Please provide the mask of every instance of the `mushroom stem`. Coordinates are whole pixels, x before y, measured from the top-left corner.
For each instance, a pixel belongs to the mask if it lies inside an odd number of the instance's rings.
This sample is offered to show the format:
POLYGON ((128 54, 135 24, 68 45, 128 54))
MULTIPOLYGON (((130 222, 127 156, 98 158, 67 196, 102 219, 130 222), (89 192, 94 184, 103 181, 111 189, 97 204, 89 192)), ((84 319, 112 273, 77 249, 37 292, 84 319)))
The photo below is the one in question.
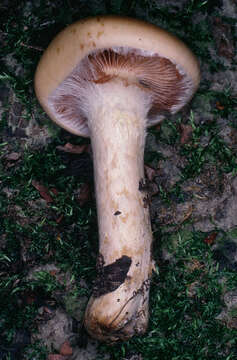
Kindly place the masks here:
POLYGON ((151 251, 152 235, 150 222, 149 209, 145 201, 147 195, 139 185, 144 178, 144 148, 146 132, 146 116, 150 101, 149 96, 137 86, 125 84, 121 81, 112 80, 105 84, 97 84, 93 86, 94 95, 90 97, 90 103, 89 124, 93 153, 99 232, 99 257, 97 267, 98 275, 95 281, 93 294, 88 304, 85 315, 85 326, 92 337, 111 342, 128 338, 136 334, 144 333, 147 327, 148 317, 149 286, 153 263, 151 259, 151 251))
POLYGON ((143 162, 146 127, 159 123, 166 113, 174 114, 182 108, 192 97, 198 86, 200 77, 198 62, 195 57, 182 42, 167 32, 158 27, 136 19, 114 16, 98 16, 80 20, 59 33, 45 52, 37 68, 35 79, 35 89, 38 99, 49 116, 59 125, 71 133, 86 137, 91 136, 94 159, 96 193, 99 229, 99 254, 97 267, 98 275, 95 281, 92 296, 88 304, 85 315, 85 326, 92 337, 111 342, 144 333, 148 322, 148 307, 150 278, 153 266, 151 255, 152 234, 149 216, 148 198, 144 190, 144 166, 143 162))

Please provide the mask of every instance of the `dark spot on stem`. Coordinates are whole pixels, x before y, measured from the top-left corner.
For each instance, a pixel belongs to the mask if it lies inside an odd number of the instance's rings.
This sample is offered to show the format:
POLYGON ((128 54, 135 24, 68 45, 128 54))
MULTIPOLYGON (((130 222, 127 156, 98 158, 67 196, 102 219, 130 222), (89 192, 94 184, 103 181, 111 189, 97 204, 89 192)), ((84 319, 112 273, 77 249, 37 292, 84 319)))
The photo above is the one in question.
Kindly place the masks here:
POLYGON ((116 290, 120 285, 124 283, 128 272, 132 262, 131 258, 125 255, 124 255, 111 264, 104 266, 104 262, 102 259, 103 257, 100 253, 99 258, 100 260, 96 263, 100 265, 97 267, 98 275, 94 282, 93 291, 93 297, 99 297, 106 294, 116 290))
POLYGON ((121 214, 121 212, 117 210, 114 214, 116 216, 121 214))

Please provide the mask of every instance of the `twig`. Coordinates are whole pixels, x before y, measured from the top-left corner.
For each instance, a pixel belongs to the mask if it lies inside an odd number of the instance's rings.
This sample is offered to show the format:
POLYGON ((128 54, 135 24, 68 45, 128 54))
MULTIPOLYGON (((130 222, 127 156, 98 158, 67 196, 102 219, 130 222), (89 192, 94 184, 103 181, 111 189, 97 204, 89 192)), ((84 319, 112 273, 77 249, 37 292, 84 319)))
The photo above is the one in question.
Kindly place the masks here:
POLYGON ((28 45, 22 42, 21 41, 20 45, 25 47, 29 49, 33 49, 39 51, 44 51, 44 49, 40 47, 36 46, 28 45))

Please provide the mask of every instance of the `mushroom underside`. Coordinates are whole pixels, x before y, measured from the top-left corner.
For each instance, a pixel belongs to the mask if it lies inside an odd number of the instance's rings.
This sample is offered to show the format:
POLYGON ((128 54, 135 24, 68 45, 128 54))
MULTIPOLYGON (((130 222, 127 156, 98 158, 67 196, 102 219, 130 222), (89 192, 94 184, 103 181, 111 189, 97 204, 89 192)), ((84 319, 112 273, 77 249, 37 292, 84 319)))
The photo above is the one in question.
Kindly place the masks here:
POLYGON ((82 59, 74 69, 50 95, 48 99, 48 105, 60 125, 73 132, 86 137, 90 136, 90 131, 87 123, 88 113, 88 98, 93 92, 93 86, 103 84, 119 78, 125 86, 132 85, 139 88, 148 94, 151 99, 150 108, 147 114, 147 126, 151 126, 159 122, 169 113, 175 113, 189 101, 193 93, 194 87, 192 80, 179 65, 164 57, 160 57, 157 53, 150 53, 138 49, 119 47, 116 48, 100 49, 92 52, 82 59))

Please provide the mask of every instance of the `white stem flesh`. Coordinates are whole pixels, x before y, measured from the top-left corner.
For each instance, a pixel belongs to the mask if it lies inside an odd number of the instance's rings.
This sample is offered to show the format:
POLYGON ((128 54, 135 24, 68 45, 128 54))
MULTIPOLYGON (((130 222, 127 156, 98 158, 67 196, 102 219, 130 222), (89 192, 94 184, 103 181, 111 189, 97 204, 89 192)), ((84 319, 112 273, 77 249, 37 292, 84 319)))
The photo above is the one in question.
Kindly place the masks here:
POLYGON ((93 153, 99 231, 99 251, 103 258, 105 266, 113 263, 125 255, 131 259, 131 264, 125 279, 117 289, 98 297, 92 296, 87 307, 85 317, 85 325, 89 333, 98 339, 112 342, 121 339, 126 339, 136 334, 144 333, 147 327, 148 317, 149 283, 152 269, 151 250, 152 236, 149 212, 149 207, 145 202, 146 193, 139 188, 139 182, 144 179, 144 148, 146 132, 146 117, 149 99, 145 93, 135 86, 127 86, 120 82, 114 83, 112 88, 109 84, 98 85, 99 91, 92 97, 93 101, 92 108, 89 115, 89 123, 93 153))

